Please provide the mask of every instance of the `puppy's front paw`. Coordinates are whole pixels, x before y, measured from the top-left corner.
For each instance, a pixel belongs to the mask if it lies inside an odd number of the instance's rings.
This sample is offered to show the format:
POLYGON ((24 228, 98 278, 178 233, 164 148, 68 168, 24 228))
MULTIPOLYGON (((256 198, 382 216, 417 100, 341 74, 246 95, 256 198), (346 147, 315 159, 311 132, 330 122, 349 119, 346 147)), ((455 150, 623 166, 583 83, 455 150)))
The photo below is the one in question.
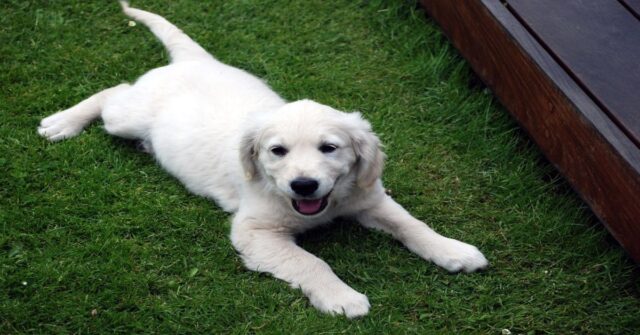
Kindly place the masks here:
POLYGON ((431 260, 436 264, 451 272, 458 272, 463 271, 468 273, 483 269, 487 267, 489 263, 483 254, 474 246, 452 239, 446 239, 443 243, 439 244, 437 250, 434 250, 431 260))
POLYGON ((316 292, 309 294, 309 297, 311 304, 321 311, 333 315, 339 315, 343 314, 349 318, 354 318, 366 315, 369 311, 370 305, 367 297, 347 286, 339 289, 323 288, 321 292, 316 292))

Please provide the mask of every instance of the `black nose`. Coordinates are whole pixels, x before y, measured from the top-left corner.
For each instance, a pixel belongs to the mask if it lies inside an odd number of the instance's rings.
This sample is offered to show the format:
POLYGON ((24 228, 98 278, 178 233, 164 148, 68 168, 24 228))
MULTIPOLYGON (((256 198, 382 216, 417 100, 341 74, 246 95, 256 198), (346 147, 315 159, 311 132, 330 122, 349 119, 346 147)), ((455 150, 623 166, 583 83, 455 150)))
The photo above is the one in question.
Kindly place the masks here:
POLYGON ((312 194, 317 190, 319 185, 317 181, 313 179, 307 178, 296 178, 289 184, 292 190, 299 195, 304 196, 308 196, 312 194))

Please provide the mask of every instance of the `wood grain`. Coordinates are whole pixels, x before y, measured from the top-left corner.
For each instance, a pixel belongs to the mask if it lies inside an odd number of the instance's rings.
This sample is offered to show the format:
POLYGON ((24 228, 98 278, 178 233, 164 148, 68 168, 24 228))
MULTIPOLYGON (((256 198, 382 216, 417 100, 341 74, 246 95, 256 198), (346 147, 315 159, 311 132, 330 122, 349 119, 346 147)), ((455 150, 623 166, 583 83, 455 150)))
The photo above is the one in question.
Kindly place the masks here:
POLYGON ((441 25, 445 33, 471 65, 475 71, 534 140, 551 162, 555 165, 633 259, 640 262, 640 170, 640 151, 627 135, 599 106, 520 22, 499 0, 471 0, 461 1, 439 0, 421 0, 422 4, 432 18, 441 25))
POLYGON ((629 10, 636 18, 640 20, 640 0, 619 0, 619 2, 629 10))
POLYGON ((510 10, 545 49, 581 87, 637 145, 640 145, 640 84, 640 23, 629 10, 617 1, 587 0, 578 1, 537 0, 506 0, 510 10))

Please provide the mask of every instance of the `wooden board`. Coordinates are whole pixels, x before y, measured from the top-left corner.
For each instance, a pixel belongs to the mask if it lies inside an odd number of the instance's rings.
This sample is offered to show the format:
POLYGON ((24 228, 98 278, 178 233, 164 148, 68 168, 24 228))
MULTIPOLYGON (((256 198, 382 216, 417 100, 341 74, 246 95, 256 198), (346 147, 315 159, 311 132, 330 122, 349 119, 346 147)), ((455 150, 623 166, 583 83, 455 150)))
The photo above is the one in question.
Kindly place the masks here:
POLYGON ((621 4, 627 8, 636 18, 640 19, 640 0, 619 0, 621 4))
POLYGON ((546 50, 581 87, 636 144, 640 144, 640 68, 640 21, 626 8, 618 2, 597 0, 579 1, 536 0, 506 0, 507 7, 546 50))
MULTIPOLYGON (((626 25, 638 24, 637 16, 621 1, 585 0, 581 1, 475 0, 456 1, 444 0, 421 0, 422 5, 469 62, 475 71, 534 140, 550 161, 554 164, 633 259, 640 262, 640 150, 638 146, 638 120, 640 116, 637 101, 640 91, 634 92, 632 82, 638 79, 638 73, 630 73, 617 77, 614 69, 626 69, 621 63, 633 68, 640 56, 632 53, 638 45, 626 46, 625 52, 614 61, 593 39, 624 49, 626 40, 638 37, 626 37, 626 25), (587 27, 575 10, 578 3, 585 7, 576 11, 587 10, 589 6, 612 6, 611 11, 625 17, 624 21, 590 21, 587 27), (579 32, 589 29, 592 36, 582 38, 579 32), (612 39, 620 37, 621 41, 612 41, 602 36, 612 39), (569 10, 555 8, 567 5, 569 10), (582 51, 575 52, 575 43, 582 51)), ((631 4, 638 0, 624 0, 631 4)))

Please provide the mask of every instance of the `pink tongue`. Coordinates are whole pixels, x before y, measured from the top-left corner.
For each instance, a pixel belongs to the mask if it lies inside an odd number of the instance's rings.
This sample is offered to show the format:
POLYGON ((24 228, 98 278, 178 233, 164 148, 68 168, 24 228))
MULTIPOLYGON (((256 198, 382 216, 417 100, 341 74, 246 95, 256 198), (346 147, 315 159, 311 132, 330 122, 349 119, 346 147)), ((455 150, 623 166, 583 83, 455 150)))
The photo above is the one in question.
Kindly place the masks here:
POLYGON ((322 199, 318 199, 316 200, 297 200, 298 209, 301 213, 306 214, 312 214, 318 212, 322 204, 322 199))

